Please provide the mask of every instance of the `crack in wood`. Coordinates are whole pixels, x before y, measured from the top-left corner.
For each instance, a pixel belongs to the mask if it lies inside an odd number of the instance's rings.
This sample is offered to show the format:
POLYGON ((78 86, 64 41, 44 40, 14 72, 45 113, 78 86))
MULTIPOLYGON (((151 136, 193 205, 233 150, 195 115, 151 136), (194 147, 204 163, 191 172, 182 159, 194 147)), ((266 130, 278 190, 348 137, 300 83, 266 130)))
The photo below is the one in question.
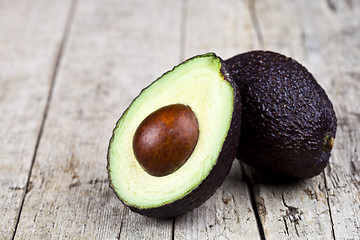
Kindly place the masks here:
POLYGON ((266 240, 264 229, 264 228, 261 221, 260 214, 257 203, 255 199, 255 194, 253 185, 254 185, 253 181, 251 181, 251 178, 247 174, 243 166, 242 169, 242 175, 244 178, 245 182, 247 185, 249 190, 249 194, 251 206, 254 213, 257 224, 260 237, 261 240, 266 240))
POLYGON ((255 2, 255 0, 251 0, 249 3, 249 10, 252 22, 256 32, 256 35, 261 49, 262 48, 263 50, 264 46, 264 42, 262 33, 259 22, 256 11, 255 2))
POLYGON ((307 60, 308 60, 308 53, 306 45, 306 36, 305 27, 303 21, 302 12, 300 7, 298 10, 299 12, 298 23, 300 27, 300 33, 301 43, 302 51, 304 55, 304 59, 307 60))
POLYGON ((331 224, 331 228, 333 239, 336 240, 335 232, 334 227, 334 223, 331 209, 330 200, 329 189, 327 183, 326 175, 325 174, 323 170, 322 176, 323 174, 323 179, 325 187, 326 197, 329 213, 330 220, 331 224))
POLYGON ((175 223, 176 219, 175 216, 172 220, 172 228, 171 239, 174 240, 175 238, 175 223))
POLYGON ((34 216, 33 221, 35 224, 37 217, 38 213, 36 212, 34 216))
POLYGON ((289 235, 289 231, 288 227, 286 223, 286 220, 288 220, 292 223, 293 223, 296 235, 299 237, 300 237, 300 235, 297 227, 302 219, 301 217, 303 213, 299 208, 292 206, 288 205, 286 202, 283 194, 281 194, 283 203, 283 205, 287 208, 284 217, 283 215, 283 220, 285 224, 285 228, 288 235, 289 235))
POLYGON ((37 138, 35 147, 32 158, 28 176, 26 181, 25 190, 23 194, 21 203, 19 208, 13 233, 12 238, 13 239, 15 238, 22 211, 24 205, 25 199, 27 195, 32 188, 31 176, 33 168, 37 155, 41 138, 43 133, 44 128, 49 110, 57 75, 62 58, 65 46, 66 45, 70 29, 70 26, 73 21, 74 16, 78 0, 73 0, 70 6, 64 30, 63 36, 60 43, 56 56, 54 65, 52 70, 52 74, 49 88, 49 92, 43 114, 43 116, 39 131, 37 138))
POLYGON ((283 216, 283 220, 285 228, 285 234, 289 235, 289 232, 286 220, 285 216, 283 216))
POLYGON ((128 209, 127 207, 123 207, 123 211, 122 213, 121 220, 120 224, 119 231, 117 239, 119 240, 121 239, 122 229, 123 231, 123 226, 125 221, 124 220, 125 216, 128 215, 129 210, 128 209))

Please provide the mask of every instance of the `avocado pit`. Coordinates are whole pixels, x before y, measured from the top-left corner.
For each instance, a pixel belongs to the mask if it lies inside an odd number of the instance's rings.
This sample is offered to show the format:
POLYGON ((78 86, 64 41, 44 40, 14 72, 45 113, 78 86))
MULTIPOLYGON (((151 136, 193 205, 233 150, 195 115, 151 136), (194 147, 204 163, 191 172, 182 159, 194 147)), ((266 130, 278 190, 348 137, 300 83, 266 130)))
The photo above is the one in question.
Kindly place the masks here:
POLYGON ((190 107, 182 104, 172 104, 161 108, 148 115, 140 124, 135 132, 133 139, 133 149, 136 159, 144 170, 151 175, 160 177, 173 173, 183 165, 191 155, 194 150, 198 140, 199 132, 199 128, 197 119, 190 107))

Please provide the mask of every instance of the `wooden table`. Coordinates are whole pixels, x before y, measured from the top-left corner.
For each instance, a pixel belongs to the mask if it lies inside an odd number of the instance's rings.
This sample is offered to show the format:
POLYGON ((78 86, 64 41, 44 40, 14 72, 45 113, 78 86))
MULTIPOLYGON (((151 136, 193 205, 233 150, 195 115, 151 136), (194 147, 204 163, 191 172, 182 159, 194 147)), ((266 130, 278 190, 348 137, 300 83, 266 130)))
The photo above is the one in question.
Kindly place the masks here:
POLYGON ((0 0, 0 239, 263 239, 360 239, 360 0, 283 1, 267 0, 263 1, 239 0, 212 1, 198 0, 169 1, 63 0, 59 1, 37 0, 0 0), (211 51, 215 52, 224 59, 252 49, 267 49, 279 52, 296 59, 307 67, 327 92, 334 105, 338 118, 338 130, 330 164, 320 175, 311 179, 290 183, 269 181, 235 161, 231 173, 216 194, 199 208, 175 219, 161 220, 144 217, 130 211, 121 204, 108 186, 106 167, 107 146, 116 121, 141 89, 186 58, 211 51))

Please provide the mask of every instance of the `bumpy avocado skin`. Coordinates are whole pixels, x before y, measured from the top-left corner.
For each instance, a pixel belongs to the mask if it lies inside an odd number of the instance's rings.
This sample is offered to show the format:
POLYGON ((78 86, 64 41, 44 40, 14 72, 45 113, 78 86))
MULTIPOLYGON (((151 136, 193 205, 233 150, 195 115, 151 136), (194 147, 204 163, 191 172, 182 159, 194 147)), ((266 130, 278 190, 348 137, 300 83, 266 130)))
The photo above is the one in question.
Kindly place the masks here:
POLYGON ((335 139, 337 120, 332 104, 325 92, 307 69, 297 62, 280 54, 268 51, 252 51, 235 56, 225 61, 235 82, 239 87, 243 105, 241 134, 237 157, 253 167, 278 174, 298 178, 309 178, 317 175, 328 165, 331 149, 325 146, 326 139, 335 139))
MULTIPOLYGON (((206 200, 210 198, 221 185, 230 171, 233 162, 236 156, 240 134, 241 118, 242 111, 241 98, 237 85, 230 76, 229 70, 228 70, 224 61, 213 53, 209 53, 205 55, 212 55, 218 58, 221 63, 220 71, 224 78, 224 81, 228 81, 234 90, 234 100, 232 117, 229 129, 218 158, 215 164, 207 177, 194 189, 183 197, 165 205, 153 208, 140 208, 133 206, 128 206, 117 194, 113 186, 109 177, 109 185, 113 190, 115 194, 121 202, 135 212, 149 217, 162 218, 171 218, 179 216, 198 207, 203 204, 206 200)), ((107 171, 111 171, 109 165, 109 154, 108 157, 107 171)), ((189 61, 197 57, 201 57, 201 55, 186 60, 189 61)), ((114 134, 110 140, 110 147, 114 134)), ((123 115, 126 113, 126 110, 123 115)))

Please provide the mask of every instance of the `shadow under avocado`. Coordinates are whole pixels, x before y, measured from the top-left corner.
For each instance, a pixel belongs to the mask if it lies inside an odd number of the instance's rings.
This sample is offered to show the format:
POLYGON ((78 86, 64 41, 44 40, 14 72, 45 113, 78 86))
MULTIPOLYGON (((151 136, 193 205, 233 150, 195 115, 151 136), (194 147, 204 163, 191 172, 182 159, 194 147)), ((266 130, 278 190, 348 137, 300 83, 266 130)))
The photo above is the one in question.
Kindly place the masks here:
POLYGON ((287 186, 296 185, 304 183, 304 179, 299 179, 297 178, 284 175, 280 175, 271 171, 269 171, 265 169, 255 169, 255 168, 244 163, 240 161, 243 173, 243 177, 253 184, 260 184, 272 186, 276 185, 277 186, 287 186))

